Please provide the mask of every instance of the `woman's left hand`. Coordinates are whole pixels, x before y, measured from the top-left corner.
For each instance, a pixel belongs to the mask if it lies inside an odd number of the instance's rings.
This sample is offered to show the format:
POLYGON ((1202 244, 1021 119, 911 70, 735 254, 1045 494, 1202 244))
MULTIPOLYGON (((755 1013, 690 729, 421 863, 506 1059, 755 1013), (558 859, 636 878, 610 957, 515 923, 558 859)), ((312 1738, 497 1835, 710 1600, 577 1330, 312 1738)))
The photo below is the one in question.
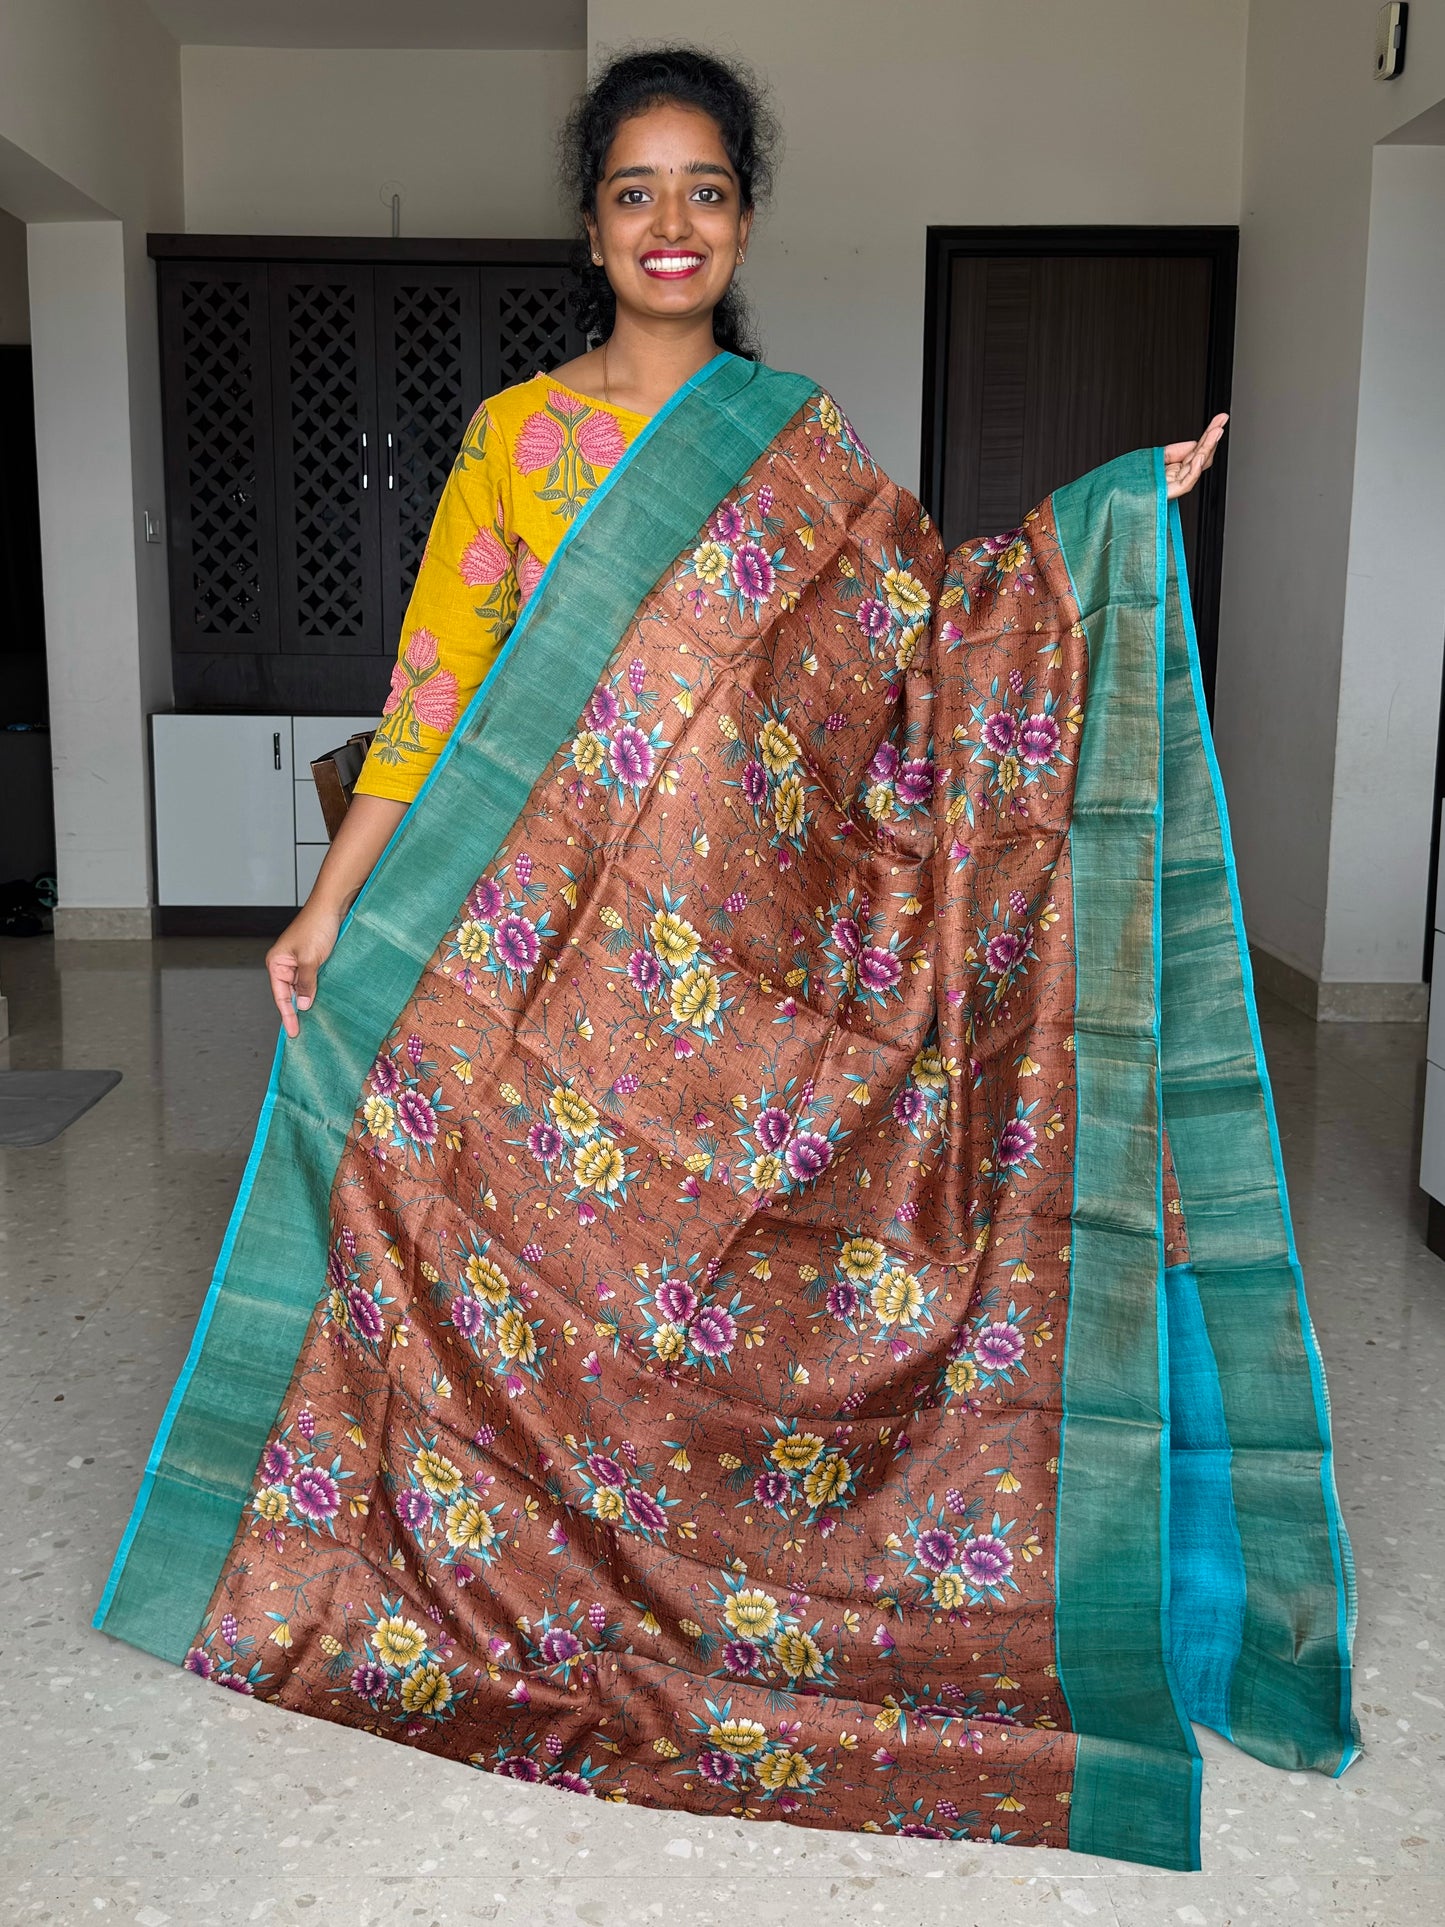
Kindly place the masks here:
POLYGON ((1172 500, 1191 492, 1201 474, 1212 465, 1215 452, 1229 417, 1222 413, 1214 417, 1198 441, 1166 445, 1164 449, 1165 472, 1168 498, 1172 500))

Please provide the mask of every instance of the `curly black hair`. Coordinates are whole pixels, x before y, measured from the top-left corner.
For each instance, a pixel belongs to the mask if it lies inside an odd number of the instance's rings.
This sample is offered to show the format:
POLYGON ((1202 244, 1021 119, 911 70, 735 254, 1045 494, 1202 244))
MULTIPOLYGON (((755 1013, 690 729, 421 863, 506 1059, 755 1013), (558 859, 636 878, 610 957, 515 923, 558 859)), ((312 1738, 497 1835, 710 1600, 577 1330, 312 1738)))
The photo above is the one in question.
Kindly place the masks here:
MULTIPOLYGON (((622 121, 665 102, 703 110, 714 120, 738 180, 742 207, 749 210, 767 198, 780 136, 761 84, 747 69, 690 46, 669 46, 628 51, 612 59, 574 106, 559 134, 559 159, 564 188, 579 217, 595 216, 597 188, 611 144, 622 121)), ((575 320, 589 340, 611 334, 617 304, 604 270, 593 263, 584 228, 569 265, 568 296, 575 320)), ((733 286, 714 310, 713 331, 719 347, 751 359, 761 358, 743 295, 733 286)))

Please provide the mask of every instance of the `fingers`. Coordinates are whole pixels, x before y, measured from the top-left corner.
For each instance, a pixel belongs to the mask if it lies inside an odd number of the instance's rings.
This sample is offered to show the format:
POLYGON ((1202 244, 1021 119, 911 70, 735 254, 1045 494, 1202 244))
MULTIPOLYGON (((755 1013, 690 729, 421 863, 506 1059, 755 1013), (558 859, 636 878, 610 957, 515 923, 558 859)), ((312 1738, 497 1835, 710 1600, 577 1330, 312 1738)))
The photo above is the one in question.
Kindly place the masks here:
POLYGON ((294 955, 280 954, 267 957, 266 964, 272 995, 287 1037, 299 1036, 299 1024, 293 999, 293 989, 297 965, 294 955))
POLYGON ((295 1003, 298 1010, 305 1010, 310 1008, 315 998, 317 977, 317 965, 313 962, 299 962, 295 973, 294 986, 295 1003))

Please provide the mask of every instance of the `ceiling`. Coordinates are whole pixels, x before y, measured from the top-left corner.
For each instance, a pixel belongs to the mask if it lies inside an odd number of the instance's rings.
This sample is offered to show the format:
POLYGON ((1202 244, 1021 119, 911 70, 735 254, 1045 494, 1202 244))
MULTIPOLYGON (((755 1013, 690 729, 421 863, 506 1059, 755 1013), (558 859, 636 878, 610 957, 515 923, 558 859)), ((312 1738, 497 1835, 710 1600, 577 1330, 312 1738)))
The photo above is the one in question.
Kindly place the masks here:
POLYGON ((467 0, 147 0, 152 12, 180 44, 309 48, 584 49, 586 44, 586 0, 467 0))

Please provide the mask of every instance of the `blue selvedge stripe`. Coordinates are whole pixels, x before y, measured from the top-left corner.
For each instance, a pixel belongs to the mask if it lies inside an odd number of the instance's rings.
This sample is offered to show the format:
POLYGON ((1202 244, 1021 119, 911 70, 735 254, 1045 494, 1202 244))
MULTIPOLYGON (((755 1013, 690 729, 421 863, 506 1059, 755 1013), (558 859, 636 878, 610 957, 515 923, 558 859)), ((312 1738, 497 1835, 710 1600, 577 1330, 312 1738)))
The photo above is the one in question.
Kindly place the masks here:
MULTIPOLYGON (((1337 1594, 1337 1644, 1341 1676, 1340 1731, 1351 1733, 1351 1656, 1356 1620, 1356 1598, 1353 1560, 1337 1494, 1328 1396, 1318 1345, 1308 1307, 1292 1222, 1275 1108, 1264 1054, 1226 801, 1204 697, 1195 627, 1189 605, 1181 598, 1191 683, 1208 773, 1219 817, 1231 914, 1239 953, 1244 1001, 1261 1091, 1282 1218, 1321 1443, 1321 1486, 1337 1594)), ((1177 503, 1170 504, 1170 530, 1177 574, 1186 581, 1182 529, 1177 503)), ((1360 1745, 1349 1741, 1333 1777, 1339 1777, 1361 1752, 1360 1745)))
MULTIPOLYGON (((252 1193, 274 1113, 286 1034, 281 1028, 254 1138, 218 1258, 183 1367, 170 1395, 148 1456, 140 1488, 91 1624, 101 1629, 141 1522, 176 1418, 197 1368, 233 1248, 252 1193)), ((691 392, 735 357, 723 350, 675 392, 630 443, 619 460, 592 492, 579 515, 570 523, 499 654, 457 723, 423 784, 394 831, 340 926, 337 942, 349 926, 382 865, 393 850, 416 809, 450 759, 458 741, 526 627, 571 540, 653 434, 691 392)), ((318 971, 318 993, 325 968, 318 971)))

